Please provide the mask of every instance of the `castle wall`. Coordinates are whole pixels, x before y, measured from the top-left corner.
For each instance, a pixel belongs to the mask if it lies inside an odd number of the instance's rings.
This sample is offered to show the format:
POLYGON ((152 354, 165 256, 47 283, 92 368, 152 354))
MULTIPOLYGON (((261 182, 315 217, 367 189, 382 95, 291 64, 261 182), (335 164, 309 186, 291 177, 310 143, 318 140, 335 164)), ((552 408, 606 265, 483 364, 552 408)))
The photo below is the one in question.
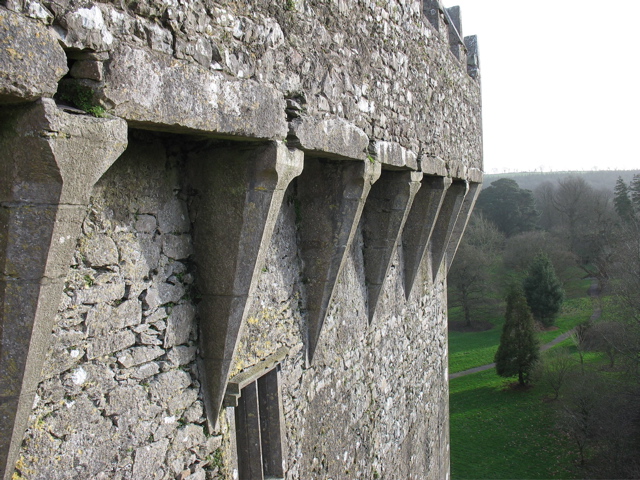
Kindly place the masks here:
POLYGON ((69 4, 7 0, 0 7, 0 96, 2 297, 0 373, 0 461, 6 479, 236 478, 243 460, 226 384, 283 351, 278 369, 284 478, 447 478, 449 469, 446 303, 446 273, 475 200, 482 167, 479 87, 475 68, 451 23, 455 20, 435 1, 438 31, 422 10, 435 2, 302 1, 135 3, 124 9, 117 3, 69 4), (91 111, 106 118, 88 117, 77 108, 91 111))

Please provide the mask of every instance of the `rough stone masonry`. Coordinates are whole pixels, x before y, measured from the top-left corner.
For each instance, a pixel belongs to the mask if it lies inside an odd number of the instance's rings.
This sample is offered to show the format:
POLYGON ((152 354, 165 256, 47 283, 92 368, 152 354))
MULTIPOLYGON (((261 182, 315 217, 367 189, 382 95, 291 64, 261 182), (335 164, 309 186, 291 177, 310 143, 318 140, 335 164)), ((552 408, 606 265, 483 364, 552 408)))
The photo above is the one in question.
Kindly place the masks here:
POLYGON ((38 479, 446 479, 449 474, 446 277, 482 181, 480 81, 476 38, 462 36, 459 7, 444 8, 438 0, 103 0, 0 0, 0 470, 3 480, 38 479))

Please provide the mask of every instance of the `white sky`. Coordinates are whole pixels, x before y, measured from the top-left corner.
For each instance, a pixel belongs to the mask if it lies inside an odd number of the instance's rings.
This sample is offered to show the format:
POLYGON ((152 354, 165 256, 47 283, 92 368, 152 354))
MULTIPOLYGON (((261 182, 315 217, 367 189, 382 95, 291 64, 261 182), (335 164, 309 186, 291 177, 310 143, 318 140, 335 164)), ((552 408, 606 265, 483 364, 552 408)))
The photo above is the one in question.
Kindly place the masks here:
POLYGON ((444 0, 446 7, 460 5, 463 35, 478 35, 482 82, 485 173, 545 170, 640 169, 640 61, 638 57, 640 0, 597 1, 593 0, 549 0, 544 2, 528 0, 444 0))

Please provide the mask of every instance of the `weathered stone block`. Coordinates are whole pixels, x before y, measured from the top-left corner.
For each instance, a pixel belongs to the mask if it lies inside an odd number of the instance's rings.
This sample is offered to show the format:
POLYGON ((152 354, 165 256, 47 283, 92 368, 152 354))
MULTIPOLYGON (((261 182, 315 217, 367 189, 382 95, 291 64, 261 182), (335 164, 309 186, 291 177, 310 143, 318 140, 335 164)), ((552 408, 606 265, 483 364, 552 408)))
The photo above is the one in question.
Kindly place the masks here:
POLYGON ((144 301, 146 304, 148 310, 154 311, 158 306, 170 303, 177 304, 186 293, 185 287, 180 284, 175 285, 167 283, 160 283, 156 288, 152 287, 148 289, 144 301))
POLYGON ((87 347, 87 358, 90 359, 98 358, 108 354, 122 350, 135 344, 135 334, 128 330, 101 337, 96 338, 89 343, 87 347))
POLYGON ((118 355, 118 361, 123 367, 128 368, 148 362, 164 355, 165 351, 159 347, 150 347, 143 346, 131 348, 120 355, 118 355))
POLYGON ((118 251, 115 243, 108 235, 96 234, 86 240, 81 246, 80 251, 88 265, 92 267, 103 267, 117 265, 119 260, 118 251))
POLYGON ((438 157, 425 155, 421 159, 420 163, 420 167, 425 175, 430 175, 444 177, 448 176, 447 167, 445 161, 438 157))
POLYGON ((299 117, 290 122, 289 129, 289 144, 308 152, 316 152, 325 157, 334 157, 338 158, 363 160, 367 158, 367 151, 369 143, 369 138, 361 129, 341 118, 334 118, 317 121, 307 117, 299 117))
POLYGON ((121 323, 124 327, 137 325, 141 323, 142 317, 142 305, 140 301, 135 299, 125 301, 116 308, 116 318, 118 319, 118 323, 121 323))
POLYGON ((160 366, 155 362, 152 362, 141 365, 134 370, 131 375, 132 378, 141 379, 141 380, 157 374, 158 374, 160 370, 160 366))
POLYGON ((164 345, 167 348, 176 345, 184 344, 188 342, 194 321, 195 315, 195 308, 189 304, 179 304, 172 308, 171 312, 167 320, 167 326, 164 345))
POLYGON ((88 79, 96 81, 102 81, 104 71, 102 62, 94 60, 77 60, 70 69, 70 74, 73 78, 84 79, 88 79))
POLYGON ((174 197, 162 206, 162 207, 158 213, 157 222, 158 220, 158 230, 162 233, 167 233, 178 234, 190 232, 191 226, 187 206, 185 202, 179 199, 174 197))
POLYGON ((177 440, 186 448, 191 448, 197 445, 201 445, 205 443, 205 438, 204 434, 203 427, 195 425, 189 425, 182 428, 178 429, 177 436, 177 440))
POLYGON ((103 302, 108 302, 122 299, 125 294, 125 286, 124 282, 119 282, 100 285, 94 285, 81 290, 76 291, 74 295, 74 300, 76 303, 91 304, 95 304, 103 302))
POLYGON ((0 6, 0 104, 31 101, 43 96, 48 97, 53 96, 57 89, 59 81, 67 71, 66 55, 55 37, 41 23, 34 21, 0 6))
POLYGON ((135 456, 135 461, 133 467, 133 474, 134 478, 142 480, 154 480, 162 478, 164 474, 162 467, 168 448, 169 442, 166 438, 159 441, 136 449, 135 456))
POLYGON ((174 131, 196 130, 213 134, 230 135, 246 138, 271 139, 283 139, 286 135, 285 102, 281 95, 274 89, 249 80, 228 80, 222 75, 173 59, 169 56, 129 46, 122 44, 113 54, 105 75, 105 87, 102 93, 103 102, 117 115, 133 123, 163 125, 171 125, 174 131))
POLYGON ((146 401, 148 395, 145 389, 140 385, 134 385, 130 386, 122 386, 115 389, 107 394, 107 404, 104 410, 105 415, 119 415, 127 412, 137 405, 144 407, 148 402, 146 401))
POLYGON ((411 151, 394 142, 381 141, 377 141, 373 144, 373 148, 375 155, 375 159, 381 163, 383 169, 405 169, 418 170, 418 164, 417 155, 411 151))
POLYGON ((141 214, 136 217, 135 227, 136 231, 142 233, 154 233, 157 227, 157 222, 156 217, 151 215, 141 214))
POLYGON ((42 375, 43 378, 48 378, 66 371, 70 369, 81 361, 85 352, 83 348, 53 348, 50 352, 43 368, 42 375))
POLYGON ((114 42, 114 37, 108 29, 105 22, 101 9, 98 5, 94 5, 89 8, 78 8, 77 10, 68 12, 61 20, 62 25, 65 27, 65 31, 59 30, 60 40, 66 48, 73 48, 79 50, 88 50, 102 52, 109 50, 114 42))
POLYGON ((87 312, 86 319, 87 334, 92 337, 101 335, 112 329, 120 328, 123 326, 113 322, 114 314, 114 308, 108 305, 101 303, 93 307, 87 312))
POLYGON ((175 235, 167 234, 162 237, 163 246, 162 251, 167 257, 178 260, 185 259, 192 255, 193 251, 193 247, 190 236, 184 235, 175 235))
POLYGON ((177 395, 181 395, 183 392, 192 382, 191 378, 187 372, 182 370, 171 370, 171 371, 160 374, 151 382, 149 386, 152 397, 163 401, 163 402, 177 395))
POLYGON ((175 346, 168 351, 167 356, 168 360, 177 366, 181 366, 190 363, 195 360, 196 353, 197 349, 195 346, 175 346))

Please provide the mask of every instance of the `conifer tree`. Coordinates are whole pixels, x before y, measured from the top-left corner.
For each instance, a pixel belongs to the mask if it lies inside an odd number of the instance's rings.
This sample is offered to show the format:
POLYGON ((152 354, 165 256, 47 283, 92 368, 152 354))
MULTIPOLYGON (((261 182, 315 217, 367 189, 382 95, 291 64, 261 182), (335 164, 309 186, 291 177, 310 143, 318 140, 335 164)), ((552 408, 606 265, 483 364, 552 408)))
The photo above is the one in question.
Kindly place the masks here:
POLYGON ((632 202, 629 196, 629 188, 621 177, 618 177, 614 190, 614 205, 616 212, 623 221, 629 221, 633 216, 633 211, 634 211, 632 202))
POLYGON ((560 282, 556 275, 552 264, 547 255, 543 253, 539 253, 534 259, 523 282, 523 287, 526 300, 535 319, 547 327, 553 324, 564 300, 564 292, 560 282))
POLYGON ((636 214, 640 215, 640 174, 635 174, 631 182, 630 181, 629 191, 631 198, 631 202, 635 210, 636 214))
POLYGON ((499 376, 508 377, 518 376, 519 385, 524 385, 528 383, 530 374, 533 370, 539 358, 539 345, 534 330, 534 321, 521 288, 513 287, 509 292, 506 299, 505 323, 503 328, 498 349, 495 356, 496 371, 499 376))

